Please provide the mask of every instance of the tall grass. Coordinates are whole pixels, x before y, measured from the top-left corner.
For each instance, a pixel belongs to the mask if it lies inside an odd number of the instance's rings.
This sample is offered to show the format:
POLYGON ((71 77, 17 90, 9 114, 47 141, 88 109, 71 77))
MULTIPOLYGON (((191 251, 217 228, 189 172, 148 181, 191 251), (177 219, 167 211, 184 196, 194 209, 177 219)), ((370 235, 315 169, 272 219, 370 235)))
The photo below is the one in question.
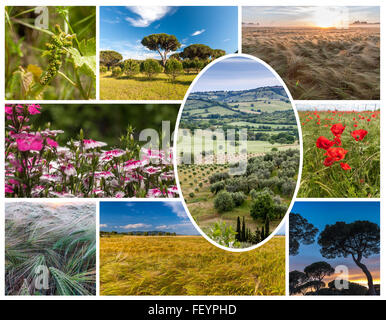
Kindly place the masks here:
POLYGON ((202 237, 194 236, 169 237, 165 236, 115 236, 108 238, 101 238, 100 249, 100 275, 101 295, 285 295, 285 241, 284 237, 273 239, 263 246, 253 251, 241 253, 227 252, 212 245, 202 237))
POLYGON ((6 203, 5 228, 5 295, 95 295, 95 257, 96 248, 95 225, 95 204, 70 204, 54 207, 49 203, 43 204, 23 202, 24 203, 6 203), (43 270, 48 270, 48 286, 39 286, 43 270))
POLYGON ((267 28, 262 27, 256 28, 243 28, 242 49, 244 53, 250 54, 262 59, 273 67, 283 79, 288 87, 294 99, 301 100, 336 100, 340 99, 357 100, 378 100, 380 96, 380 32, 379 28, 324 29, 316 28, 279 28, 275 27, 267 28))

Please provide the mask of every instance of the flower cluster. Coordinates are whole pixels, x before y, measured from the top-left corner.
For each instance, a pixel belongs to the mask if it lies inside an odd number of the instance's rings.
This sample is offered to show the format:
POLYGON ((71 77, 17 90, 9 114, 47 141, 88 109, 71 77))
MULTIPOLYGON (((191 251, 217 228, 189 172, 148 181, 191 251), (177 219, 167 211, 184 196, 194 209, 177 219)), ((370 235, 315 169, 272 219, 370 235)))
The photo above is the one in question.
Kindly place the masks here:
POLYGON ((5 192, 8 197, 114 197, 118 198, 139 197, 178 197, 178 190, 175 183, 172 161, 172 150, 158 150, 142 148, 134 140, 131 127, 126 135, 120 139, 121 144, 120 148, 106 149, 107 143, 84 138, 82 130, 77 140, 71 140, 64 146, 59 145, 57 136, 64 131, 47 129, 34 131, 29 118, 41 112, 41 105, 33 105, 6 105, 5 173, 6 177, 5 192))
MULTIPOLYGON (((345 159, 345 157, 348 151, 341 147, 342 145, 341 137, 345 130, 346 126, 339 122, 331 125, 330 130, 335 139, 330 140, 324 136, 319 136, 316 141, 316 147, 325 150, 324 156, 326 156, 324 160, 324 165, 328 167, 332 166, 336 162, 340 162, 340 167, 344 170, 350 170, 352 169, 348 163, 341 161, 345 159)), ((363 129, 359 129, 351 132, 351 136, 357 141, 362 141, 369 131, 363 129)), ((356 122, 353 127, 357 127, 356 122)), ((320 120, 318 120, 318 124, 320 124, 320 120)), ((315 112, 318 117, 319 115, 315 112)))

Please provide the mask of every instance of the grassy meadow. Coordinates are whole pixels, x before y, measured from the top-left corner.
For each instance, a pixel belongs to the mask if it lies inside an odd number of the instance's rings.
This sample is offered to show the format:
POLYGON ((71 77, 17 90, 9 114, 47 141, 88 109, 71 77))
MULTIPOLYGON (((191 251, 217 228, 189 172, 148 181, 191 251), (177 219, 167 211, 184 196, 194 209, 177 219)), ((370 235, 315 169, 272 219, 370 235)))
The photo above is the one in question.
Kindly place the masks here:
POLYGON ((380 96, 380 30, 378 25, 373 27, 351 27, 347 29, 300 27, 243 27, 242 38, 242 49, 243 53, 254 55, 271 65, 283 79, 288 87, 294 99, 299 100, 332 100, 336 99, 359 100, 378 100, 380 96))
POLYGON ((380 111, 347 112, 331 111, 301 111, 299 115, 302 127, 303 137, 303 166, 302 177, 298 197, 309 198, 377 198, 380 194, 380 111), (321 135, 333 141, 333 136, 330 129, 331 124, 340 123, 346 126, 341 137, 341 147, 348 151, 343 160, 350 166, 351 170, 343 170, 338 163, 326 167, 323 163, 326 151, 316 147, 316 141, 321 135), (356 141, 351 134, 355 130, 361 129, 368 131, 363 140, 356 141))
POLYGON ((285 295, 285 237, 275 237, 262 247, 252 251, 240 253, 227 252, 212 245, 202 237, 196 236, 179 236, 175 237, 161 236, 117 236, 100 238, 100 295, 285 295))
POLYGON ((154 79, 150 79, 143 74, 139 74, 132 77, 125 76, 121 76, 117 78, 111 76, 111 72, 107 72, 105 73, 100 73, 100 99, 105 100, 182 100, 191 83, 197 75, 195 74, 185 74, 178 76, 176 80, 173 83, 166 74, 161 73, 155 76, 154 79))

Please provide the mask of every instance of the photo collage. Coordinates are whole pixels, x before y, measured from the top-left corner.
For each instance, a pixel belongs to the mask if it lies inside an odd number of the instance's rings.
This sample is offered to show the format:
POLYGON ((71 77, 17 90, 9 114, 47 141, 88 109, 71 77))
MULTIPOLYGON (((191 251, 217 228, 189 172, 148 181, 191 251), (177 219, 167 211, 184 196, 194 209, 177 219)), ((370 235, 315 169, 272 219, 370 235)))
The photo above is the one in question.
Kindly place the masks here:
POLYGON ((3 150, 3 263, 2 296, 16 298, 54 296, 59 299, 64 296, 93 298, 147 296, 241 296, 245 297, 268 296, 295 299, 324 296, 381 296, 381 62, 381 32, 380 6, 269 6, 205 5, 157 6, 81 5, 68 1, 68 6, 14 6, 8 0, 1 6, 3 74, 1 97, 5 109, 2 140, 3 150))

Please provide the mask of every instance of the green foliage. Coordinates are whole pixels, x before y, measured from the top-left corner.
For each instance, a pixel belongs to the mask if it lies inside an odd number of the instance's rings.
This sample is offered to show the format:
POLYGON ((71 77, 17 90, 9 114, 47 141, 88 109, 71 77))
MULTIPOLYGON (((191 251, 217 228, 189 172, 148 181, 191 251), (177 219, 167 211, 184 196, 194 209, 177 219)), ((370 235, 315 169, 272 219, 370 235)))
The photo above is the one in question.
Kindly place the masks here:
POLYGON ((165 72, 174 82, 176 78, 176 77, 182 73, 183 73, 183 66, 181 62, 173 58, 169 59, 168 59, 165 66, 165 72))
POLYGON ((250 213, 251 217, 256 220, 259 219, 263 221, 265 221, 268 216, 268 219, 272 219, 274 216, 274 210, 275 206, 271 195, 267 192, 259 192, 256 197, 256 198, 253 203, 252 206, 250 213))
POLYGON ((220 181, 213 183, 210 187, 210 191, 215 194, 217 194, 217 193, 225 188, 225 184, 224 181, 220 181))
POLYGON ((214 203, 214 207, 220 212, 231 211, 234 207, 235 206, 233 200, 233 199, 230 193, 226 191, 221 191, 215 198, 214 203))
POLYGON ((233 200, 235 206, 241 206, 244 202, 246 199, 246 195, 242 192, 235 192, 230 194, 233 200))
POLYGON ((100 72, 102 73, 106 73, 108 70, 107 66, 105 66, 101 65, 100 68, 100 72))
POLYGON ((5 64, 6 99, 48 99, 66 100, 75 99, 90 99, 95 98, 96 53, 95 48, 95 7, 48 7, 49 21, 49 30, 42 29, 30 23, 36 18, 33 7, 17 7, 7 6, 6 11, 7 22, 6 27, 5 64), (66 27, 69 31, 64 33, 60 26, 66 27))
POLYGON ((300 244, 309 245, 315 242, 315 237, 319 230, 316 228, 303 217, 299 214, 291 212, 289 216, 289 255, 298 255, 299 251, 300 244))
POLYGON ((190 59, 192 60, 196 58, 201 60, 205 60, 209 58, 212 54, 212 50, 209 46, 201 44, 193 44, 184 48, 184 49, 180 54, 181 57, 185 59, 190 59))
POLYGON ((111 67, 114 66, 119 63, 122 59, 122 55, 119 53, 115 51, 109 50, 103 50, 105 51, 100 51, 100 62, 101 64, 106 66, 109 71, 111 67))
POLYGON ((225 222, 217 222, 213 224, 213 226, 208 230, 207 234, 210 238, 219 244, 226 247, 232 248, 236 248, 240 246, 239 242, 236 239, 236 234, 238 233, 233 230, 232 226, 227 226, 225 222))
POLYGON ((152 34, 143 38, 141 44, 146 47, 150 50, 157 51, 160 55, 164 66, 166 65, 167 55, 170 51, 175 51, 181 47, 180 43, 174 35, 170 35, 163 33, 159 34, 152 34))
POLYGON ((113 68, 112 71, 112 76, 115 77, 119 77, 122 73, 122 69, 118 66, 117 66, 113 68))
POLYGON ((140 64, 136 61, 132 59, 127 59, 129 60, 125 60, 123 64, 123 72, 130 77, 131 77, 139 73, 140 71, 140 64))
POLYGON ((155 75, 161 72, 162 72, 162 67, 157 60, 153 59, 147 59, 141 63, 140 67, 140 71, 146 74, 149 79, 153 78, 155 75))

